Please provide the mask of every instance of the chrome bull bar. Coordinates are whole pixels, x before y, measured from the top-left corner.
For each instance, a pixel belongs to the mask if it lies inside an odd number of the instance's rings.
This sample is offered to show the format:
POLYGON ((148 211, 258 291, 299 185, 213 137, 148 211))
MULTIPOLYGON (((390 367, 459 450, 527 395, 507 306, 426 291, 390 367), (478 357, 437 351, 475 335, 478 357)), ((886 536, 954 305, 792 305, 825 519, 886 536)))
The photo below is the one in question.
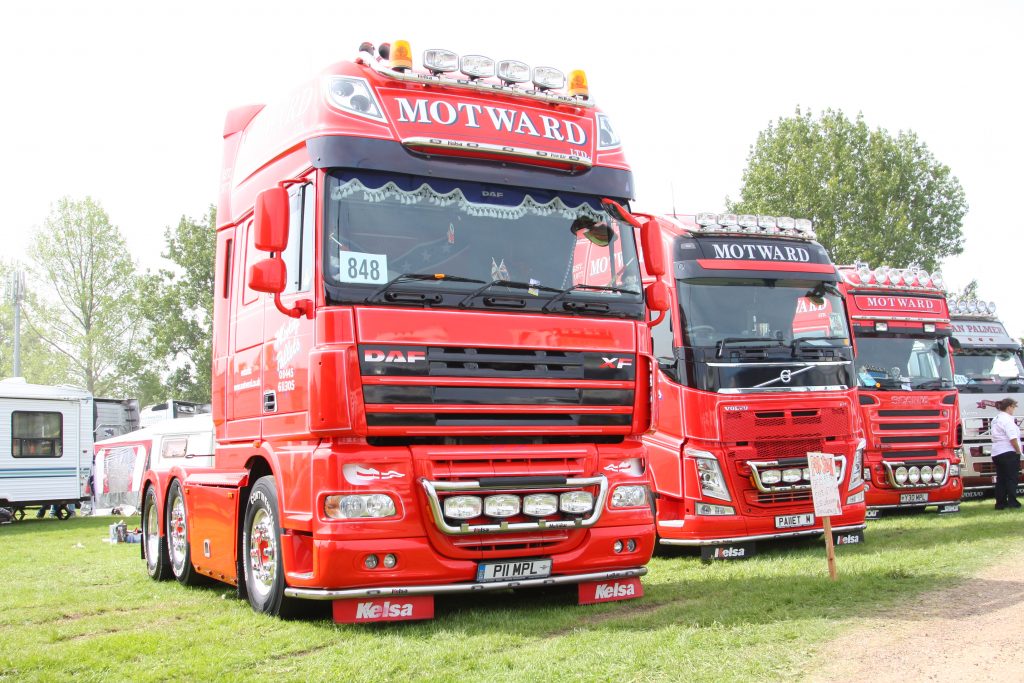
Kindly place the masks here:
POLYGON ((512 478, 506 483, 483 483, 479 481, 431 481, 423 477, 420 482, 424 489, 437 529, 448 535, 457 535, 582 529, 592 527, 600 520, 608 492, 608 481, 604 475, 591 477, 566 478, 561 481, 552 483, 547 481, 530 484, 531 477, 512 478), (594 506, 589 516, 560 520, 549 520, 539 519, 533 522, 513 522, 503 521, 485 524, 470 524, 466 522, 456 526, 449 523, 445 518, 438 492, 478 492, 482 494, 506 490, 529 491, 576 490, 597 485, 599 490, 594 502, 594 506))

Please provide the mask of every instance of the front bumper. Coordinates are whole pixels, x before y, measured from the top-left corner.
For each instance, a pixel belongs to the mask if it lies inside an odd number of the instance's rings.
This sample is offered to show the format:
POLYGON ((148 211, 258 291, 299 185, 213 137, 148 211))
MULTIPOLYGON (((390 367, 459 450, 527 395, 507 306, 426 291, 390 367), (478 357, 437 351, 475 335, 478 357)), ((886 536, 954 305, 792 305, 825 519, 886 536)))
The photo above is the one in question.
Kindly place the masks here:
POLYGON ((317 600, 332 600, 356 598, 403 596, 442 595, 481 592, 487 592, 515 588, 535 588, 562 585, 568 585, 594 581, 605 581, 644 576, 648 571, 646 567, 635 567, 627 569, 583 574, 550 576, 543 578, 493 582, 400 586, 385 586, 374 588, 342 589, 329 589, 285 588, 285 595, 290 597, 317 600))
MULTIPOLYGON (((659 543, 663 545, 678 546, 688 546, 693 547, 741 543, 819 535, 824 533, 823 524, 798 530, 751 535, 743 535, 730 537, 691 539, 659 537, 659 543)), ((867 524, 859 523, 860 524, 836 525, 831 528, 833 533, 864 530, 867 524)))

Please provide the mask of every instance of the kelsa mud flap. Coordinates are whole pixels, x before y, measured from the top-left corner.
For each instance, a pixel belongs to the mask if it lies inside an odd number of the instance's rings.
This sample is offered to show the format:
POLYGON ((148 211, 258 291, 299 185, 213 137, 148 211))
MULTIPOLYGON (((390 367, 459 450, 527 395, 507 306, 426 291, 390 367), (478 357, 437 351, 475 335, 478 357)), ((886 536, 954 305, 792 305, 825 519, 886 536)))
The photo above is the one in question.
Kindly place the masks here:
POLYGON ((857 531, 839 532, 833 533, 833 542, 835 546, 846 545, 858 545, 864 543, 865 536, 863 530, 855 530, 857 531))
POLYGON ((639 577, 612 580, 605 580, 578 584, 578 604, 583 605, 638 598, 643 596, 643 588, 639 577))
POLYGON ((756 547, 754 543, 746 543, 742 544, 735 544, 716 546, 701 546, 701 560, 704 562, 711 562, 717 560, 735 560, 746 559, 756 554, 756 547))
POLYGON ((398 621, 432 619, 434 615, 434 597, 429 596, 373 598, 363 598, 336 600, 332 602, 333 620, 337 623, 364 623, 398 621))

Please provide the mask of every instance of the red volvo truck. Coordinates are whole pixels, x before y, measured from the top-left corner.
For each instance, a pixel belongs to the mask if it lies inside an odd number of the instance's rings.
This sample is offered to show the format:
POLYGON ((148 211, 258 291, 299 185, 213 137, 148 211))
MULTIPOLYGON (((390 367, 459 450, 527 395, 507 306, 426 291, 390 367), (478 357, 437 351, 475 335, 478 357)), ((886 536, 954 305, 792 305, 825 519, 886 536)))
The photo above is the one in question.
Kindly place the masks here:
POLYGON ((363 44, 356 60, 335 65, 276 104, 238 108, 227 115, 217 240, 212 402, 217 442, 213 467, 149 472, 144 499, 144 557, 153 578, 175 577, 185 584, 207 576, 236 586, 258 613, 287 614, 305 599, 332 601, 335 621, 350 622, 430 618, 435 595, 576 583, 581 604, 637 597, 655 539, 642 434, 650 420, 649 333, 633 217, 622 206, 633 194, 633 180, 614 129, 589 98, 582 71, 566 76, 552 68, 434 49, 424 52, 422 69, 413 69, 409 44, 398 41, 390 51, 363 44))
MULTIPOLYGON (((964 430, 964 457, 962 470, 965 500, 982 498, 993 494, 995 472, 991 457, 991 421, 997 413, 994 403, 1008 397, 1024 403, 1024 355, 1020 342, 1011 336, 997 317, 995 303, 969 299, 950 301, 952 323, 955 370, 954 380, 960 395, 960 407, 964 430)), ((1016 494, 1024 496, 1024 469, 1016 494)), ((1019 425, 1024 425, 1024 417, 1019 409, 1015 418, 1019 425)))
POLYGON ((872 270, 866 263, 838 267, 843 278, 841 287, 852 324, 856 348, 856 370, 859 404, 867 442, 865 457, 866 502, 870 519, 882 511, 935 506, 939 513, 958 512, 963 489, 960 474, 962 432, 957 394, 954 383, 949 340, 952 332, 942 278, 917 267, 898 269, 883 266, 872 270))
POLYGON ((823 521, 813 515, 807 452, 833 453, 838 465, 842 515, 830 520, 838 543, 862 542, 865 516, 862 462, 864 443, 860 430, 853 370, 853 350, 837 272, 825 250, 815 242, 811 222, 784 217, 720 214, 698 214, 649 219, 661 226, 669 300, 667 321, 652 327, 657 397, 652 430, 645 436, 657 498, 657 528, 660 544, 700 547, 704 559, 748 557, 755 552, 757 541, 823 533, 823 521))

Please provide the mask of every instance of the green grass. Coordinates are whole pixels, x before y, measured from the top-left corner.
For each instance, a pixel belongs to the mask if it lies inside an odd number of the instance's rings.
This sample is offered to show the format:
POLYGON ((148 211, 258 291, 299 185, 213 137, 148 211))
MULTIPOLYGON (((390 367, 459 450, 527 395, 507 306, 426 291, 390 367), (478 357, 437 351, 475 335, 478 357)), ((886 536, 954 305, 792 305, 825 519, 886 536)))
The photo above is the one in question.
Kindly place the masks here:
POLYGON ((507 593, 438 599, 433 622, 338 627, 326 619, 286 622, 257 616, 224 585, 187 589, 174 582, 156 583, 147 579, 137 545, 109 545, 103 542, 110 519, 29 520, 0 528, 0 681, 216 679, 319 680, 578 680, 582 681, 677 680, 781 680, 801 676, 827 641, 856 618, 907 610, 915 595, 949 586, 981 567, 1024 551, 1024 513, 991 511, 991 503, 971 503, 958 515, 939 517, 933 513, 882 519, 869 525, 866 545, 838 548, 839 582, 828 581, 822 541, 763 544, 759 555, 748 561, 705 565, 692 555, 674 554, 655 558, 644 581, 646 594, 642 600, 578 607, 567 593, 507 593))

